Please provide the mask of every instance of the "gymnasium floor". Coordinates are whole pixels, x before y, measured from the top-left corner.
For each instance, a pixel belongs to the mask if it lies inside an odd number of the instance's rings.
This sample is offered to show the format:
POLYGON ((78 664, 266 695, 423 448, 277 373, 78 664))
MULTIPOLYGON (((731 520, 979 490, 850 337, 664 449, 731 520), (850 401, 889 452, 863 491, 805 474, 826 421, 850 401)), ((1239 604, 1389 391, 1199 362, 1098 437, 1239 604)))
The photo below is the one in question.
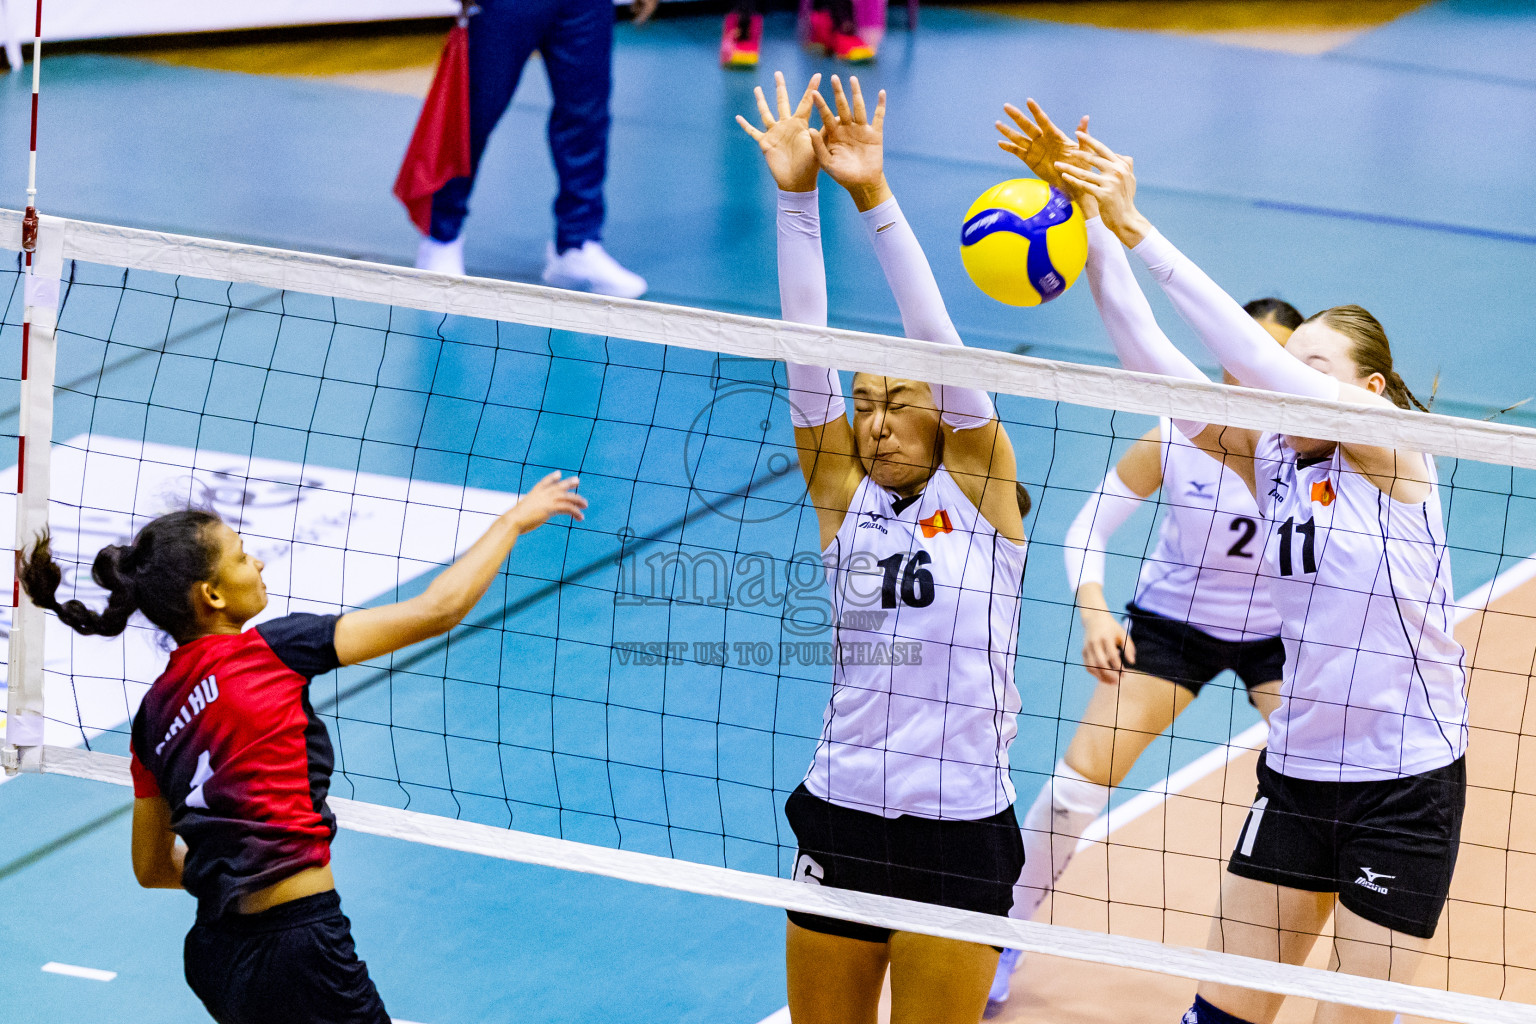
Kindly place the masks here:
MULTIPOLYGON (((930 254, 961 333, 973 344, 1106 363, 1109 349, 1085 291, 1023 314, 990 304, 965 281, 951 241, 965 206, 1014 167, 992 147, 990 123, 1004 100, 1033 95, 1064 118, 1090 111, 1100 137, 1137 157, 1145 209, 1236 295, 1280 294, 1305 310, 1357 300, 1387 321, 1405 378, 1422 392, 1438 371, 1444 410, 1486 416, 1536 393, 1522 345, 1536 288, 1536 209, 1530 169, 1536 156, 1536 4, 1355 4, 1352 19, 1327 21, 1313 4, 1041 4, 979 10, 928 8, 916 37, 894 28, 864 82, 890 91, 889 175, 930 254)), ((278 55, 201 47, 168 52, 73 53, 46 61, 39 169, 41 208, 50 213, 407 263, 415 236, 388 192, 437 41, 402 35, 362 45, 294 45, 278 55)), ((336 843, 336 868, 361 946, 396 1017, 427 1023, 482 1020, 759 1022, 783 1006, 782 915, 767 910, 343 833, 336 843)), ((652 299, 770 315, 775 312, 770 189, 754 148, 729 122, 776 66, 796 80, 823 66, 793 49, 787 14, 771 20, 762 76, 722 75, 712 62, 719 17, 673 15, 642 28, 620 25, 607 244, 652 281, 652 299)), ((0 963, 0 998, 39 1021, 193 1021, 205 1018, 180 978, 179 939, 191 918, 190 900, 136 889, 128 869, 124 792, 71 779, 25 777, 0 786, 0 906, 15 927, 0 963), (49 960, 117 971, 109 983, 39 972, 49 960)), ((1461 873, 1448 936, 1460 954, 1536 970, 1536 896, 1527 884, 1536 842, 1531 783, 1506 719, 1526 698, 1522 668, 1495 701, 1474 681, 1478 725, 1505 723, 1502 735, 1474 748, 1474 782, 1508 805, 1488 807, 1467 841, 1526 851, 1461 873), (1488 924, 1475 902, 1506 906, 1504 948, 1485 948, 1488 924)), ((553 183, 542 137, 548 89, 535 67, 489 148, 467 236, 471 272, 532 280, 539 268, 553 183)), ((1215 871, 1167 862, 1105 866, 1101 847, 1064 878, 1056 920, 1101 928, 1112 884, 1116 930, 1199 944, 1215 871)), ((1127 1000, 1174 1020, 1190 988, 1131 975, 1076 974, 1039 959, 1006 1020, 1123 1020, 1127 1000)), ((895 309, 849 211, 827 204, 833 323, 894 331, 895 309)), ((1202 699, 1146 757, 1126 789, 1145 789, 1253 724, 1253 714, 1225 689, 1202 699)), ((1089 691, 1084 675, 1029 693, 1015 757, 1024 802, 1054 759, 1057 718, 1073 721, 1089 691)), ((1452 512, 1452 541, 1498 528, 1506 558, 1458 556, 1457 589, 1465 595, 1536 551, 1536 522, 1472 503, 1452 512)), ((1117 841, 1209 853, 1239 822, 1210 820, 1211 800, 1170 801, 1116 834, 1117 841)), ((1455 985, 1535 1001, 1530 975, 1461 966, 1455 985)), ((1049 551, 1075 510, 1073 494, 1052 492, 1031 523, 1038 551, 1049 551)), ((1246 805, 1252 759, 1240 758, 1189 790, 1246 805)), ((1476 649, 1479 666, 1529 666, 1520 638, 1485 631, 1476 649)), ((0 80, 0 116, 14 141, 26 122, 26 76, 0 80)), ((1029 622, 1020 649, 1067 647, 1060 614, 1029 622)), ((1054 551, 1030 565, 1041 594, 1063 589, 1054 551)), ((0 166, 2 193, 21 196, 25 159, 0 166)), ((57 439, 113 429, 64 415, 57 439)), ((789 701, 801 733, 820 708, 805 694, 789 701)), ((1521 611, 1536 601, 1527 585, 1501 599, 1521 611)), ((1176 317, 1154 296, 1163 323, 1178 338, 1176 317)), ((517 490, 510 477, 478 482, 491 490, 517 490)), ((1116 561, 1121 593, 1135 569, 1116 561)))

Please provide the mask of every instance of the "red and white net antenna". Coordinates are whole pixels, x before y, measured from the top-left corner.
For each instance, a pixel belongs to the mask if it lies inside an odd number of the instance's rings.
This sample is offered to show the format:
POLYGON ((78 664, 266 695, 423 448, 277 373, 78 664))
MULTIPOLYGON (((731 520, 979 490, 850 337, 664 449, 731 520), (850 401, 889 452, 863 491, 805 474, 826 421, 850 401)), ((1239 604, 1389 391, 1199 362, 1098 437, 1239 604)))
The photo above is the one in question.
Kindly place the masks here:
MULTIPOLYGON (((15 546, 18 553, 27 549, 47 530, 57 321, 63 258, 63 231, 56 219, 39 216, 36 209, 36 182, 43 0, 37 0, 32 53, 33 73, 27 204, 22 224, 25 302, 22 337, 15 546)), ((23 597, 18 580, 13 586, 13 605, 8 657, 5 737, 0 749, 0 762, 7 773, 40 769, 44 734, 43 683, 44 647, 44 612, 23 597)))

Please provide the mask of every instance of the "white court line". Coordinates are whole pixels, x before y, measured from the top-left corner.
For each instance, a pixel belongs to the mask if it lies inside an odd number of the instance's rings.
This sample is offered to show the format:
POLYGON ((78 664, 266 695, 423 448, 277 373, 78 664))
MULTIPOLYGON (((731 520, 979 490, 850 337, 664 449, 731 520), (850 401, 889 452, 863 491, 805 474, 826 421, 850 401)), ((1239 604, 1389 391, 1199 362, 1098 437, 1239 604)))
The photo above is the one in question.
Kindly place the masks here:
POLYGON ((786 1006, 765 1017, 759 1024, 791 1024, 790 1009, 786 1006))
MULTIPOLYGON (((1225 745, 1213 749, 1133 798, 1108 811, 1090 824, 1076 848, 1078 853, 1093 843, 1106 841, 1111 831, 1125 827, 1162 803, 1171 795, 1181 792, 1202 779, 1221 770, 1235 758, 1262 745, 1268 729, 1262 720, 1234 737, 1225 745)), ((1536 578, 1536 554, 1523 559, 1488 582, 1474 589, 1453 605, 1452 625, 1459 625, 1475 614, 1485 611, 1491 604, 1536 578)))
POLYGON ((117 977, 117 972, 79 966, 50 961, 41 966, 41 970, 44 972, 102 982, 109 982, 117 977))

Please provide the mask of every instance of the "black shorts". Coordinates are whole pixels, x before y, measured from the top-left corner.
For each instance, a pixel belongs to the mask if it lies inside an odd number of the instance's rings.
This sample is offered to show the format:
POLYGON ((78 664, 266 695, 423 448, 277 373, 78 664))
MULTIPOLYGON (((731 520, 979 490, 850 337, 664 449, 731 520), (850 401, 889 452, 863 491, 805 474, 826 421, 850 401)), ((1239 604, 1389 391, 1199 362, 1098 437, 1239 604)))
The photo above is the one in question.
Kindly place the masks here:
POLYGON ((1224 670, 1233 670, 1248 689, 1282 679, 1285 652, 1279 636, 1249 641, 1229 641, 1216 638, 1191 625, 1141 608, 1133 602, 1127 606, 1130 638, 1134 646, 1135 661, 1126 665, 1139 672, 1176 683, 1197 695, 1203 686, 1224 670))
POLYGON ((1240 876, 1307 891, 1337 893, 1343 906, 1369 921, 1421 939, 1432 937, 1445 904, 1457 858, 1466 794, 1465 758, 1426 773, 1397 779, 1365 782, 1328 782, 1292 778, 1269 769, 1262 756, 1258 762, 1258 796, 1241 831, 1227 870, 1240 876))
MULTIPOLYGON (((1021 833, 1012 806, 997 815, 977 820, 936 820, 906 815, 891 819, 872 813, 841 807, 815 797, 802 783, 788 798, 784 811, 800 845, 793 874, 797 881, 895 897, 1006 917, 1013 904, 1013 887, 1025 865, 1021 833)), ((789 911, 789 919, 801 928, 870 942, 887 942, 890 929, 789 911)))
POLYGON ((185 939, 185 973, 189 985, 218 1024, 391 1024, 364 962, 357 958, 347 918, 341 913, 339 896, 334 890, 298 899, 253 915, 227 914, 216 921, 196 923, 185 939))

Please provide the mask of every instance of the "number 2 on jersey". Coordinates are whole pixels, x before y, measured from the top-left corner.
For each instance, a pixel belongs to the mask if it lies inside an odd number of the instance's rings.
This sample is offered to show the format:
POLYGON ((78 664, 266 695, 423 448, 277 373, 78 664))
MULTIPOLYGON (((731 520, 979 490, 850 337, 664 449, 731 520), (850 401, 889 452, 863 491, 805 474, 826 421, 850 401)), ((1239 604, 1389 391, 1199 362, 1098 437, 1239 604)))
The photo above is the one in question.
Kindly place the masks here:
POLYGON ((1313 574, 1317 572, 1315 556, 1315 521, 1310 518, 1298 524, 1292 516, 1278 530, 1280 539, 1278 558, 1281 576, 1290 576, 1295 573, 1292 557, 1292 532, 1302 536, 1302 574, 1313 574))
POLYGON ((900 596, 903 602, 912 607, 925 607, 931 604, 935 597, 933 576, 924 566, 932 561, 931 556, 924 550, 918 549, 911 557, 902 573, 903 554, 897 553, 877 562, 884 570, 882 585, 882 608, 897 608, 897 577, 901 576, 900 596))
POLYGON ((1253 553, 1248 550, 1248 546, 1255 536, 1257 531, 1257 525, 1254 520, 1247 517, 1234 517, 1228 527, 1231 532, 1241 532, 1241 536, 1234 542, 1228 552, 1229 556, 1234 557, 1253 558, 1253 553))

